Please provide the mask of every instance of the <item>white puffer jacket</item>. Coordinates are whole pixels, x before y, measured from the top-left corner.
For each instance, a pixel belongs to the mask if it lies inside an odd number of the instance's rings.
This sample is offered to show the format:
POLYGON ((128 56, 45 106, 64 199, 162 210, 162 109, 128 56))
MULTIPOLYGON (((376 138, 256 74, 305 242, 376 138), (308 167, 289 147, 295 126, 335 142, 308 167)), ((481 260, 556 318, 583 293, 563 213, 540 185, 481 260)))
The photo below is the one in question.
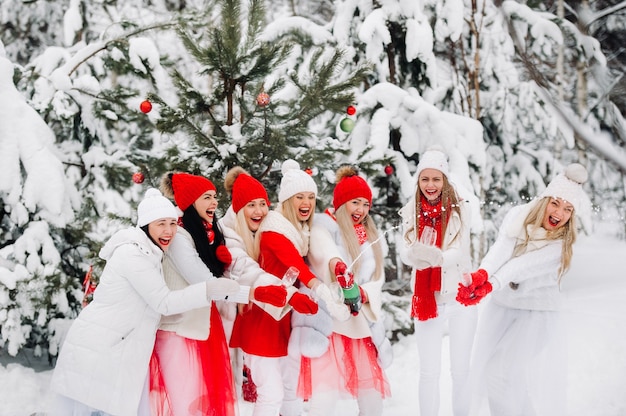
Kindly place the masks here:
POLYGON ((140 228, 130 228, 116 232, 99 253, 107 262, 102 274, 92 302, 83 309, 70 328, 61 349, 52 379, 51 387, 55 392, 115 416, 136 416, 161 315, 177 314, 191 309, 210 305, 205 283, 195 284, 178 291, 170 291, 163 278, 161 263, 163 253, 140 228))
POLYGON ((527 204, 513 208, 504 218, 497 239, 481 263, 480 267, 486 270, 494 288, 492 296, 493 301, 503 306, 516 309, 537 310, 558 310, 561 306, 561 297, 558 281, 562 252, 562 240, 549 240, 536 249, 527 252, 517 257, 513 257, 514 249, 518 238, 521 234, 524 220, 535 201, 527 204))

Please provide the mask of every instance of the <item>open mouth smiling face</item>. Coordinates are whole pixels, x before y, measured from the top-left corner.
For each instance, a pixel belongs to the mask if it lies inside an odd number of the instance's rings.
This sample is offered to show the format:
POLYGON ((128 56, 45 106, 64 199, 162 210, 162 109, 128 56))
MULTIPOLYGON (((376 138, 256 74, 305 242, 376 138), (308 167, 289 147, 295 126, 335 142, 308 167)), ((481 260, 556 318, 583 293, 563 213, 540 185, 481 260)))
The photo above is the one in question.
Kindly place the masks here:
POLYGON ((303 192, 295 195, 292 199, 293 207, 297 213, 299 221, 307 221, 310 217, 314 211, 316 202, 316 197, 315 193, 311 192, 303 192))
POLYGON ((551 198, 546 208, 542 224, 543 228, 549 231, 553 231, 565 225, 570 219, 574 211, 573 204, 559 198, 551 198))
POLYGON ((200 217, 205 221, 209 223, 213 222, 218 204, 217 195, 214 190, 209 190, 204 193, 195 201, 193 205, 197 212, 200 217))

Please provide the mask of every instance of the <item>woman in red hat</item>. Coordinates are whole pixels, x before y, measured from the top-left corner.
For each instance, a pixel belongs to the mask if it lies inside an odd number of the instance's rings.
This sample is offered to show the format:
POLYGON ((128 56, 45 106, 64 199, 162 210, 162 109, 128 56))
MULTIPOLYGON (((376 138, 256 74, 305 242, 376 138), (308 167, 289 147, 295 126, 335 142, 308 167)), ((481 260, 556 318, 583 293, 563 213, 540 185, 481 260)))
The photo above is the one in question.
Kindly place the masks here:
MULTIPOLYGON (((278 321, 292 308, 286 301, 297 290, 293 287, 289 288, 289 295, 281 279, 264 271, 255 260, 255 235, 269 211, 270 203, 267 192, 264 186, 241 167, 237 166, 228 171, 224 180, 224 189, 231 194, 231 205, 219 222, 224 234, 227 246, 232 254, 233 259, 230 275, 241 284, 255 288, 255 298, 251 301, 256 305, 278 321)), ((232 333, 232 327, 237 314, 236 304, 229 302, 219 302, 218 306, 223 319, 229 341, 232 333)), ((231 348, 231 359, 237 387, 241 386, 243 370, 243 357, 239 348, 231 348)), ((246 397, 248 393, 244 391, 244 398, 253 401, 254 397, 246 397)), ((240 305, 240 309, 249 307, 247 305, 240 305)))
MULTIPOLYGON (((237 414, 237 397, 234 385, 229 352, 222 321, 214 301, 211 306, 162 320, 157 335, 151 366, 153 404, 157 415, 179 416, 194 414, 228 416, 237 414)), ((226 275, 233 258, 226 246, 222 231, 216 221, 217 198, 216 187, 206 177, 176 172, 163 176, 161 187, 164 193, 175 201, 182 214, 179 220, 179 239, 171 247, 163 263, 165 279, 170 288, 184 287, 195 282, 210 280, 226 275)), ((249 286, 240 285, 239 294, 226 298, 230 302, 247 303, 257 290, 251 292, 249 286)))
MULTIPOLYGON (((292 266, 298 270, 298 284, 312 288, 317 297, 334 306, 333 313, 348 313, 346 306, 334 304, 330 289, 316 278, 309 268, 304 259, 309 250, 309 234, 317 196, 317 187, 312 177, 300 169, 298 163, 293 160, 286 160, 281 167, 283 175, 278 196, 279 202, 277 209, 269 212, 256 232, 254 250, 258 255, 256 259, 263 270, 275 276, 284 276, 286 271, 292 266)), ((249 308, 243 311, 236 318, 231 339, 231 347, 240 347, 246 355, 257 390, 257 398, 253 411, 253 416, 270 416, 299 414, 296 390, 299 368, 299 359, 293 360, 288 355, 288 347, 291 330, 291 311, 278 321, 255 303, 249 308)), ((306 314, 315 314, 318 310, 318 304, 307 295, 297 292, 288 301, 295 311, 306 314)))
POLYGON ((392 355, 391 345, 386 337, 382 317, 382 303, 381 294, 384 281, 384 241, 369 213, 372 202, 372 192, 366 181, 358 175, 356 169, 350 166, 344 166, 337 171, 337 181, 333 195, 333 208, 327 209, 323 215, 317 215, 311 234, 311 245, 308 257, 317 276, 329 284, 336 280, 343 289, 346 304, 350 305, 352 314, 348 320, 342 321, 333 318, 328 348, 321 355, 310 359, 310 375, 302 371, 299 387, 300 392, 309 402, 309 416, 331 416, 339 399, 356 399, 360 415, 380 416, 383 412, 383 399, 390 395, 390 387, 383 369, 391 363, 392 355), (337 257, 337 253, 349 263, 349 267, 337 257))

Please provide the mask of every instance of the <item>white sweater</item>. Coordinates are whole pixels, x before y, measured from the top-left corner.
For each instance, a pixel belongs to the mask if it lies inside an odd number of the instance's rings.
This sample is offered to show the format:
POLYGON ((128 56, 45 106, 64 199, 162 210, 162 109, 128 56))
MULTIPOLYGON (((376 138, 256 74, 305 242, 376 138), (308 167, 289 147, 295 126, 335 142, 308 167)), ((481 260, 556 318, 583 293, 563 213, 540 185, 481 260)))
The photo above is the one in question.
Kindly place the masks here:
POLYGON ((517 257, 513 257, 514 248, 524 220, 534 202, 513 208, 504 218, 498 237, 481 263, 480 268, 485 269, 488 273, 494 288, 493 301, 503 306, 515 309, 536 310, 560 310, 561 302, 560 289, 558 283, 558 273, 561 262, 562 248, 562 240, 553 240, 546 243, 539 248, 525 253, 517 257))

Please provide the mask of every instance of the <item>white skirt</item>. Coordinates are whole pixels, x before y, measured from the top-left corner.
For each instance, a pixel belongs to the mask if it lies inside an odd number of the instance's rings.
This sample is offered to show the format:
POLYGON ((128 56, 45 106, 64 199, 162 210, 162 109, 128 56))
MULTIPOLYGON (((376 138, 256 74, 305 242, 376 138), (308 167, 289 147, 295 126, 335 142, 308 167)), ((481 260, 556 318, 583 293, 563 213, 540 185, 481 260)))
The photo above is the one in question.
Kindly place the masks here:
POLYGON ((567 351, 564 332, 560 312, 511 309, 498 305, 490 299, 480 316, 474 350, 470 384, 476 388, 474 409, 480 414, 485 405, 484 401, 486 397, 491 416, 553 416, 566 414, 567 351))

